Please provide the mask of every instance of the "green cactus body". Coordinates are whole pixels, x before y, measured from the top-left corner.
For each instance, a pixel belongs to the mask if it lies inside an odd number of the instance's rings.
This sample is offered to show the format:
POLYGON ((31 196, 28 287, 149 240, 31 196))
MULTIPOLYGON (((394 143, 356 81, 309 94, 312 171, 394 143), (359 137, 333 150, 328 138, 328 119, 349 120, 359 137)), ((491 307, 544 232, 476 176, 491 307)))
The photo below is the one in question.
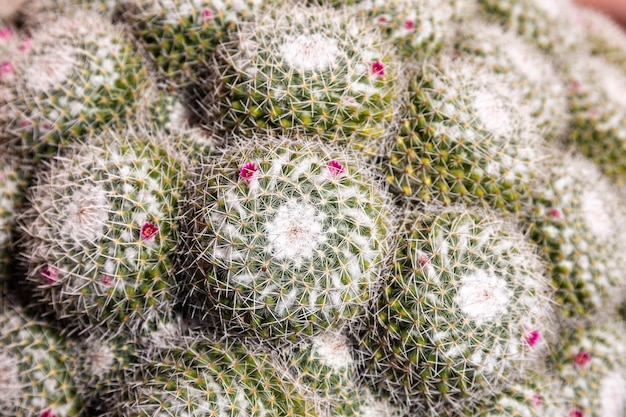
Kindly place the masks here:
POLYGON ((223 155, 207 162, 190 174, 185 228, 181 240, 189 246, 181 251, 191 263, 186 269, 194 276, 194 287, 200 294, 205 309, 218 317, 229 333, 239 327, 257 336, 294 338, 312 334, 360 314, 381 274, 390 243, 391 211, 386 195, 357 158, 312 141, 257 137, 253 140, 244 139, 224 151, 223 155))
POLYGON ((626 76, 621 68, 611 64, 602 58, 577 55, 570 55, 568 59, 566 74, 570 83, 570 109, 572 120, 567 141, 570 146, 595 162, 606 175, 619 185, 626 185, 626 109, 626 76))
POLYGON ((489 214, 447 210, 407 216, 394 262, 395 272, 385 285, 375 308, 376 316, 356 331, 359 355, 364 380, 375 385, 380 393, 387 395, 396 403, 409 405, 418 415, 457 415, 495 393, 502 391, 524 368, 536 363, 545 356, 552 328, 548 286, 538 259, 528 244, 506 223, 489 214))
POLYGON ((107 23, 97 14, 78 12, 70 16, 62 17, 42 28, 33 37, 28 50, 15 66, 15 100, 9 104, 13 121, 7 128, 9 137, 17 140, 27 153, 32 153, 36 161, 56 153, 72 142, 79 141, 109 125, 122 126, 136 111, 136 98, 143 90, 145 71, 141 65, 140 56, 134 50, 132 44, 123 37, 120 30, 107 23))
POLYGON ((319 415, 346 416, 361 416, 367 403, 367 399, 357 385, 357 375, 356 363, 352 357, 351 347, 348 338, 340 331, 336 329, 330 329, 316 336, 289 349, 286 358, 287 367, 286 371, 290 373, 297 386, 301 388, 304 394, 315 399, 320 411, 319 415))
POLYGON ((187 165, 192 166, 200 164, 202 159, 216 154, 222 141, 205 128, 197 126, 191 113, 177 94, 173 92, 156 90, 151 93, 150 98, 147 102, 147 108, 142 110, 147 116, 145 123, 145 128, 152 131, 161 132, 167 137, 169 142, 187 159, 187 165))
POLYGON ((438 201, 445 204, 460 203, 490 207, 504 213, 519 213, 530 201, 529 184, 534 172, 540 169, 543 141, 535 127, 522 93, 504 80, 503 76, 493 73, 469 59, 453 60, 442 58, 437 66, 427 65, 410 84, 408 108, 401 122, 401 128, 382 167, 389 183, 396 194, 420 201, 438 201))
POLYGON ((583 43, 585 38, 582 31, 572 30, 576 25, 577 12, 571 0, 553 0, 549 1, 537 0, 478 0, 485 14, 501 24, 506 28, 517 33, 527 41, 535 45, 546 53, 557 56, 576 50, 583 43))
POLYGON ((138 361, 138 347, 135 342, 124 337, 109 337, 98 334, 93 334, 74 345, 73 359, 76 372, 75 378, 79 394, 89 405, 91 412, 97 410, 101 412, 106 411, 111 406, 108 402, 126 381, 127 375, 132 372, 132 368, 138 361))
POLYGON ((581 22, 584 28, 591 55, 601 57, 607 61, 623 69, 626 68, 626 35, 623 28, 610 17, 595 10, 582 7, 578 10, 581 22))
POLYGON ((134 0, 130 0, 122 18, 129 23, 135 36, 148 52, 160 71, 170 82, 179 87, 202 83, 207 75, 207 67, 212 66, 214 53, 218 45, 226 41, 237 25, 252 18, 263 9, 266 0, 134 0))
POLYGON ((422 0, 418 1, 402 0, 366 0, 358 3, 355 7, 357 14, 364 17, 383 32, 385 36, 393 42, 403 56, 412 58, 419 57, 420 60, 440 50, 449 40, 454 31, 454 23, 455 13, 454 0, 439 1, 435 0, 422 0))
POLYGON ((70 349, 54 328, 48 324, 29 319, 20 309, 3 308, 0 314, 0 413, 5 416, 26 417, 36 416, 47 417, 77 417, 86 415, 82 400, 77 394, 77 387, 74 380, 75 372, 70 365, 70 349))
POLYGON ((607 180, 591 162, 579 156, 574 156, 558 152, 553 158, 548 184, 537 184, 533 189, 534 208, 531 216, 523 220, 530 231, 529 237, 541 248, 549 269, 548 273, 556 289, 555 298, 559 305, 558 315, 578 320, 584 317, 589 317, 608 308, 615 307, 623 295, 626 282, 622 273, 625 264, 623 235, 625 230, 624 215, 617 189, 607 180))
POLYGON ((618 320, 609 321, 598 323, 590 327, 577 326, 573 331, 564 330, 560 336, 560 343, 554 350, 550 363, 556 370, 563 382, 562 397, 566 403, 571 417, 620 417, 626 415, 626 340, 624 336, 624 327, 625 323, 618 320))
POLYGON ((274 362, 271 354, 250 348, 233 339, 220 341, 180 339, 176 348, 158 350, 143 361, 128 386, 127 400, 121 400, 111 416, 179 416, 202 417, 206 416, 227 417, 247 416, 260 417, 276 417, 285 416, 312 417, 316 415, 313 403, 299 393, 294 385, 286 379, 274 362))
POLYGON ((561 140, 569 125, 568 90, 556 68, 552 59, 544 54, 533 45, 527 42, 517 34, 505 30, 500 26, 477 19, 464 25, 457 36, 456 50, 471 57, 480 65, 493 70, 495 77, 500 77, 513 85, 512 90, 518 90, 533 118, 533 122, 544 138, 561 140))
POLYGON ((218 52, 220 58, 216 65, 217 83, 216 92, 209 94, 204 104, 208 111, 208 118, 220 129, 238 132, 249 135, 255 133, 286 133, 297 131, 342 145, 351 145, 367 154, 376 154, 390 133, 403 80, 403 73, 390 48, 377 31, 372 30, 370 25, 344 11, 323 7, 305 7, 291 5, 287 8, 278 8, 258 17, 255 22, 242 25, 234 40, 221 45, 218 52))
POLYGON ((106 133, 83 145, 74 145, 66 158, 56 158, 49 173, 42 173, 38 184, 29 195, 32 206, 20 219, 25 237, 25 255, 29 270, 28 279, 37 285, 43 300, 51 304, 59 317, 69 319, 83 330, 97 324, 112 331, 136 331, 148 321, 165 319, 172 305, 175 286, 172 267, 172 258, 178 238, 177 223, 177 203, 184 179, 183 168, 177 157, 162 147, 163 139, 130 132, 120 134, 106 133))
POLYGON ((568 409, 562 397, 563 386, 558 377, 553 371, 542 366, 536 369, 525 370, 523 376, 504 390, 490 398, 474 410, 471 411, 471 415, 477 417, 509 417, 513 416, 536 417, 552 417, 567 416, 568 409))
POLYGON ((13 262, 14 252, 14 245, 13 238, 15 231, 17 213, 21 208, 24 202, 25 191, 29 176, 20 166, 18 158, 9 151, 5 149, 0 158, 0 292, 9 275, 10 266, 13 262))

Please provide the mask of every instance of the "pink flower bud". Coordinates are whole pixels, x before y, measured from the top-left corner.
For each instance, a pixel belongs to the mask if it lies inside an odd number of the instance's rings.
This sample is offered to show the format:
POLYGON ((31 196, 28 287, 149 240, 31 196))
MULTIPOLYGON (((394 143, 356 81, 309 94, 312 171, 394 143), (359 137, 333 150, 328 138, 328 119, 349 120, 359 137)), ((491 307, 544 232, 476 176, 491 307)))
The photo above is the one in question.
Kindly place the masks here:
POLYGON ((581 367, 586 365, 590 362, 591 358, 591 354, 585 351, 581 351, 576 354, 574 358, 574 363, 575 361, 576 365, 581 366, 581 367))
POLYGON ((14 68, 12 64, 11 63, 7 61, 2 61, 4 62, 0 62, 0 77, 4 76, 13 72, 14 68))
POLYGON ((0 28, 0 39, 8 39, 12 37, 13 35, 13 33, 11 29, 7 27, 2 27, 4 28, 0 28))
POLYGON ((55 268, 49 267, 47 267, 42 270, 42 277, 46 280, 48 284, 53 284, 57 281, 58 277, 58 272, 55 268))
POLYGON ((257 173, 258 169, 254 163, 250 162, 244 165, 240 170, 240 171, 239 175, 242 180, 248 184, 253 180, 257 173))
POLYGON ((385 74, 385 68, 382 62, 378 61, 377 61, 372 64, 371 69, 371 73, 376 76, 384 76, 385 74))
POLYGON ((540 338, 540 332, 536 330, 531 330, 533 331, 528 332, 525 337, 525 341, 530 347, 534 347, 538 342, 540 338))
POLYGON ((342 164, 335 160, 331 160, 328 164, 327 166, 331 176, 336 177, 337 177, 342 174, 345 170, 344 166, 342 164))
POLYGON ((143 225, 141 229, 141 237, 146 240, 153 238, 158 232, 158 230, 159 230, 157 226, 153 224, 148 222, 143 225))

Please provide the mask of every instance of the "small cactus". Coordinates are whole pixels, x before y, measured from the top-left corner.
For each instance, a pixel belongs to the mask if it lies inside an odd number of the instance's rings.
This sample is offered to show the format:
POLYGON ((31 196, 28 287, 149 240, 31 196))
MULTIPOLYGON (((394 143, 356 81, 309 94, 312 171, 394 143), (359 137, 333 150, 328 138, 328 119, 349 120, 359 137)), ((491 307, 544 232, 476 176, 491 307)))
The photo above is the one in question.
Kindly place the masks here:
POLYGON ((207 118, 220 130, 237 132, 249 135, 254 133, 285 134, 300 132, 342 145, 351 145, 368 154, 376 154, 390 133, 403 80, 403 73, 392 51, 377 31, 371 30, 372 25, 347 13, 320 6, 312 7, 290 6, 271 10, 250 23, 242 24, 232 41, 223 43, 218 50, 219 59, 216 63, 216 93, 210 93, 204 103, 208 111, 207 118))
POLYGON ((550 363, 556 370, 563 382, 562 397, 569 411, 569 416, 578 417, 620 417, 626 415, 626 341, 624 337, 624 323, 618 320, 614 320, 587 326, 579 325, 572 330, 564 329, 559 338, 560 343, 555 348, 551 357, 550 363))
POLYGON ((229 334, 239 327, 258 336, 295 338, 310 335, 361 313, 379 279, 390 246, 391 212, 385 194, 358 159, 313 141, 256 137, 252 142, 244 138, 190 174, 182 238, 185 245, 181 252, 189 264, 185 268, 193 278, 194 291, 199 294, 200 309, 218 318, 229 334))
POLYGON ((75 371, 70 365, 71 350, 57 330, 47 323, 31 319, 20 309, 5 307, 0 312, 0 414, 7 416, 24 417, 38 416, 43 417, 79 417, 87 415, 83 401, 77 394, 78 388, 74 380, 75 371))
POLYGON ((496 217, 454 209, 440 211, 426 211, 420 214, 408 215, 403 225, 400 246, 394 258, 394 273, 385 284, 370 320, 361 323, 356 332, 363 379, 376 386, 379 393, 387 395, 395 403, 409 406, 417 413, 458 415, 461 407, 470 407, 492 394, 503 390, 524 368, 536 363, 546 355, 548 342, 553 332, 550 317, 549 286, 542 273, 541 263, 531 248, 511 226, 496 217))
POLYGON ((402 55, 409 57, 417 57, 421 60, 427 56, 436 53, 444 46, 448 44, 453 33, 456 16, 455 0, 440 1, 436 0, 422 0, 418 1, 402 0, 365 0, 357 3, 354 8, 357 14, 364 17, 384 34, 396 47, 402 55))
POLYGON ((401 121, 401 129, 390 149, 382 167, 388 182, 396 194, 418 201, 436 201, 446 204, 466 204, 492 208, 504 213, 519 213, 530 203, 529 186, 534 173, 541 165, 542 139, 525 101, 523 92, 469 58, 457 59, 442 58, 436 65, 425 65, 409 86, 408 107, 401 121))
POLYGON ((569 82, 569 103, 572 120, 566 142, 573 149, 592 159, 609 178, 619 185, 626 185, 626 123, 623 116, 626 111, 626 75, 621 67, 611 64, 601 57, 586 57, 581 59, 582 55, 568 55, 566 75, 569 82))
POLYGON ((78 12, 49 23, 34 34, 26 52, 13 63, 16 80, 14 84, 13 100, 6 104, 10 110, 9 116, 12 121, 6 128, 5 136, 11 139, 36 161, 55 154, 70 143, 80 141, 108 125, 124 126, 126 117, 130 117, 136 112, 136 98, 142 91, 145 75, 139 55, 135 52, 131 43, 123 37, 121 30, 103 21, 99 15, 83 12, 78 12))
POLYGON ((176 347, 155 350, 142 360, 132 378, 128 379, 123 396, 106 416, 135 416, 146 417, 156 415, 174 417, 183 416, 222 416, 226 417, 249 416, 288 416, 315 417, 314 403, 299 393, 296 388, 279 370, 270 354, 253 347, 249 347, 236 340, 191 339, 187 337, 179 340, 176 347))
POLYGON ((19 219, 24 234, 25 260, 29 270, 27 279, 36 285, 39 295, 55 309, 58 317, 70 319, 84 331, 92 326, 100 325, 112 332, 119 332, 121 326, 128 331, 137 331, 146 321, 159 320, 168 315, 174 301, 173 255, 177 244, 177 201, 182 190, 183 166, 178 157, 158 143, 158 138, 130 132, 120 134, 106 133, 83 145, 74 145, 66 158, 55 158, 50 173, 42 172, 37 185, 30 190, 29 199, 32 206, 19 219))
POLYGON ((121 13, 121 17, 130 27, 133 34, 149 54, 161 73, 169 83, 179 88, 201 83, 207 75, 207 71, 212 65, 214 52, 220 44, 228 40, 238 24, 250 19, 263 8, 265 0, 124 0, 121 13))
POLYGON ((581 320, 616 306, 622 298, 626 282, 622 273, 625 264, 624 249, 626 242, 623 237, 626 226, 619 191, 599 172, 598 167, 585 158, 556 151, 557 155, 553 155, 547 183, 539 183, 532 187, 534 207, 530 215, 523 220, 530 232, 529 236, 541 249, 548 266, 548 272, 556 289, 555 298, 559 305, 557 313, 562 318, 581 320))

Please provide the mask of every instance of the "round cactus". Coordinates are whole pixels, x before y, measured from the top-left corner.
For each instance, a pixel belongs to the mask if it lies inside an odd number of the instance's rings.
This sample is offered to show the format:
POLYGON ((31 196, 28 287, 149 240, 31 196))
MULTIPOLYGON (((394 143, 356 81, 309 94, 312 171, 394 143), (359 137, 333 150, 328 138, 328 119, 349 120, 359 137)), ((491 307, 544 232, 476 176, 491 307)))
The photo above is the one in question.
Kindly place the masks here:
POLYGON ((390 246, 391 212, 385 194, 358 159, 312 141, 256 137, 253 141, 243 139, 224 151, 223 155, 206 162, 189 175, 189 188, 181 240, 186 245, 181 252, 189 264, 185 268, 192 277, 200 308, 220 320, 230 334, 238 327, 257 336, 294 338, 315 333, 361 313, 379 279, 390 246))
POLYGON ((28 318, 22 310, 7 307, 0 310, 0 414, 7 416, 24 417, 38 416, 45 417, 72 417, 87 416, 82 399, 77 394, 77 386, 74 379, 75 371, 70 365, 70 348, 51 325, 28 318))
POLYGON ((29 193, 31 207, 19 218, 24 235, 24 256, 29 268, 28 279, 38 286, 38 292, 44 301, 52 305, 59 317, 68 319, 83 330, 97 324, 117 333, 121 329, 136 331, 148 321, 165 319, 171 310, 176 283, 173 276, 172 258, 177 242, 177 204, 184 177, 182 163, 158 143, 161 139, 130 132, 120 134, 106 133, 85 144, 72 146, 67 157, 55 159, 50 172, 40 172, 38 184, 29 193))
POLYGON ((202 338, 195 339, 181 338, 177 347, 157 350, 143 359, 133 376, 126 385, 125 395, 107 415, 120 416, 146 417, 155 415, 177 417, 182 415, 195 417, 210 416, 236 417, 245 415, 262 417, 283 416, 316 417, 313 403, 301 395, 293 384, 283 376, 274 362, 271 354, 252 348, 232 339, 216 341, 202 338))
POLYGON ((207 116, 214 129, 250 134, 257 133, 286 133, 297 131, 342 145, 349 144, 368 154, 375 154, 392 131, 391 126, 403 80, 403 73, 389 46, 378 32, 371 30, 371 25, 347 13, 320 6, 308 7, 290 5, 286 8, 276 8, 247 24, 242 24, 232 41, 223 43, 218 50, 219 58, 214 68, 216 85, 203 104, 208 109, 207 116))
POLYGON ((171 84, 181 87, 202 83, 207 75, 207 69, 213 64, 212 56, 218 45, 229 39, 230 34, 240 23, 253 18, 264 6, 265 0, 126 0, 123 8, 122 19, 130 25, 133 34, 148 52, 160 71, 171 84))
POLYGON ((537 417, 546 417, 567 416, 568 409, 562 397, 563 385, 555 373, 545 367, 526 371, 520 380, 514 382, 510 387, 499 393, 472 412, 471 416, 480 417, 507 417, 514 416, 537 417))
POLYGON ((498 75, 468 58, 458 59, 442 58, 437 65, 424 65, 420 74, 410 83, 408 107, 401 123, 401 129, 390 149, 382 167, 394 192, 413 200, 424 201, 436 200, 445 204, 460 203, 490 207, 505 213, 517 213, 530 203, 529 184, 535 171, 541 167, 542 139, 525 101, 523 92, 506 82, 504 75, 498 75))
POLYGON ((362 416, 363 409, 367 404, 367 399, 357 385, 357 374, 356 363, 352 357, 352 352, 349 340, 345 334, 337 329, 329 329, 287 350, 285 358, 287 365, 286 370, 292 377, 296 385, 307 395, 315 399, 320 415, 345 416, 362 416))
POLYGON ((577 16, 577 10, 572 0, 553 0, 549 1, 537 0, 479 0, 482 10, 491 18, 499 22, 506 28, 516 32, 528 42, 535 45, 547 53, 557 56, 576 50, 584 41, 583 31, 572 30, 572 26, 576 26, 577 16))
POLYGON ((616 66, 599 57, 586 57, 581 60, 582 55, 572 55, 568 57, 566 73, 570 84, 570 110, 572 117, 572 121, 566 141, 570 146, 595 162, 607 176, 620 185, 626 185, 626 123, 624 116, 626 112, 626 76, 622 68, 616 66))
POLYGON ((125 382, 134 365, 138 360, 138 345, 133 341, 125 337, 108 337, 97 332, 75 343, 72 348, 73 369, 75 370, 75 379, 79 396, 87 403, 92 413, 97 410, 104 413, 111 405, 107 404, 125 382))
POLYGON ((550 363, 556 370, 563 382, 562 396, 571 417, 620 417, 626 415, 626 340, 624 336, 624 323, 614 319, 601 323, 597 323, 589 327, 579 326, 572 330, 564 330, 560 336, 560 344, 555 347, 550 363))
POLYGON ((438 51, 450 41, 450 37, 454 33, 455 13, 455 0, 447 0, 443 1, 431 0, 412 1, 408 0, 366 0, 358 3, 354 8, 358 15, 365 17, 372 24, 380 29, 387 38, 391 40, 402 55, 409 57, 419 57, 421 61, 427 56, 438 51))
POLYGON ((356 331, 359 355, 364 380, 375 385, 380 393, 389 396, 395 403, 409 405, 417 414, 432 415, 447 413, 454 415, 506 387, 508 383, 518 377, 522 369, 536 363, 545 356, 552 329, 549 287, 539 260, 531 248, 510 225, 487 213, 474 213, 461 210, 438 210, 407 216, 394 260, 395 272, 386 282, 375 308, 376 313, 371 320, 363 322, 356 331))
POLYGON ((529 236, 541 248, 548 267, 548 273, 556 289, 555 298, 559 305, 558 314, 563 317, 579 320, 616 306, 622 298, 626 282, 621 272, 625 266, 624 232, 626 228, 625 217, 618 191, 599 171, 597 167, 583 157, 558 152, 553 158, 547 183, 538 183, 533 188, 534 207, 531 215, 524 220, 530 231, 529 236))
POLYGON ((6 128, 6 135, 15 140, 37 161, 47 156, 56 154, 59 148, 64 148, 68 143, 81 140, 108 125, 124 126, 126 119, 136 112, 136 97, 142 92, 145 74, 139 54, 135 52, 131 43, 123 37, 121 30, 107 23, 97 14, 78 12, 72 15, 62 17, 41 28, 32 38, 27 51, 13 65, 16 80, 13 84, 15 99, 8 104, 12 121, 6 128))
POLYGON ((14 251, 14 238, 17 214, 24 202, 26 186, 29 181, 29 173, 20 167, 19 158, 8 150, 4 149, 0 158, 0 293, 9 275, 10 267, 13 263, 14 251))
POLYGON ((461 54, 471 56, 477 64, 493 70, 492 78, 500 78, 512 87, 513 94, 519 94, 531 115, 536 128, 544 138, 561 140, 569 125, 568 90, 557 69, 554 60, 513 32, 504 30, 501 26, 485 22, 477 18, 472 22, 464 24, 457 36, 456 49, 461 54))

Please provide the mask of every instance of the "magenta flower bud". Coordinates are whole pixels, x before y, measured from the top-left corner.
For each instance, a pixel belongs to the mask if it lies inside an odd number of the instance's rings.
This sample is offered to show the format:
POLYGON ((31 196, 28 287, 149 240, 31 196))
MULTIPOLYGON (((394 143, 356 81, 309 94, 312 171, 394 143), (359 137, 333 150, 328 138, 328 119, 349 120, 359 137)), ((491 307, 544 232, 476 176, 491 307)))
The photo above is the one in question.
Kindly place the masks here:
POLYGON ((143 225, 141 229, 141 237, 146 240, 153 238, 158 232, 158 228, 157 226, 153 224, 148 222, 143 225))

